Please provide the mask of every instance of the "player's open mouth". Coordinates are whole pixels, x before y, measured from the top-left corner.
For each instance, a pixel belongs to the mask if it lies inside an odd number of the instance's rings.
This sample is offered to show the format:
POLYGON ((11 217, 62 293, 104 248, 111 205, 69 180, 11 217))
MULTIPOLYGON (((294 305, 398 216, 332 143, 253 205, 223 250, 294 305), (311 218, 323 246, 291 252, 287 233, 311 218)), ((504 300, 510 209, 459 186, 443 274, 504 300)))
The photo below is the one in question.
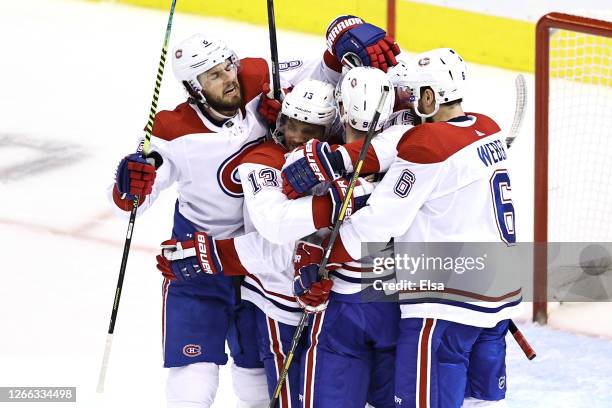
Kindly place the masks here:
POLYGON ((236 91, 236 87, 234 86, 230 87, 232 88, 227 89, 224 93, 225 95, 229 95, 235 92, 236 91))

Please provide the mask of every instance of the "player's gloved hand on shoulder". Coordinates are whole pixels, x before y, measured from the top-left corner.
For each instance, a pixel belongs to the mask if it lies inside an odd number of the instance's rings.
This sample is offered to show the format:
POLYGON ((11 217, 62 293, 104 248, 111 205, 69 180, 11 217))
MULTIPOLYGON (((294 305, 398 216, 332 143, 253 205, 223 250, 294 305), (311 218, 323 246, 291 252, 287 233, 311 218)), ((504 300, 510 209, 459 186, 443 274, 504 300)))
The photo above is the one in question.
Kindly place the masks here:
POLYGON ((158 270, 160 270, 165 278, 182 282, 198 283, 205 275, 222 274, 222 269, 217 252, 214 239, 204 232, 195 232, 192 239, 182 241, 178 241, 174 239, 164 241, 161 245, 162 253, 156 257, 158 270))
POLYGON ((329 144, 316 139, 312 139, 304 145, 294 150, 287 156, 285 164, 282 169, 283 191, 289 198, 294 199, 305 194, 316 185, 323 182, 330 182, 345 172, 344 165, 341 153, 332 151, 329 144))
POLYGON ((156 175, 156 169, 161 165, 162 161, 161 157, 157 152, 153 152, 146 156, 141 153, 135 153, 128 155, 121 160, 117 168, 115 179, 116 188, 119 193, 127 196, 126 198, 132 200, 137 194, 141 199, 148 195, 152 192, 152 188, 156 175))
MULTIPOLYGON (((305 313, 318 313, 326 309, 333 282, 329 279, 319 278, 317 273, 323 254, 323 247, 299 240, 294 257, 294 266, 295 274, 293 288, 294 294, 299 305, 304 309, 305 313)), ((327 265, 336 268, 340 265, 327 265)))
POLYGON ((258 107, 258 111, 262 118, 270 125, 275 124, 282 107, 282 100, 289 91, 281 89, 281 101, 277 101, 274 97, 273 92, 269 83, 265 83, 262 88, 262 95, 258 107))
POLYGON ((327 29, 326 35, 328 50, 341 62, 352 67, 357 66, 369 66, 381 69, 386 72, 389 67, 397 65, 396 55, 400 54, 400 49, 394 39, 381 28, 365 22, 358 17, 350 15, 343 15, 331 22, 327 29))
MULTIPOLYGON (((348 218, 356 211, 364 207, 367 203, 373 189, 373 184, 360 177, 357 181, 348 203, 344 219, 348 218)), ((350 183, 350 178, 344 177, 340 177, 332 182, 329 189, 329 192, 332 203, 331 224, 333 226, 339 218, 342 205, 347 194, 350 183)))

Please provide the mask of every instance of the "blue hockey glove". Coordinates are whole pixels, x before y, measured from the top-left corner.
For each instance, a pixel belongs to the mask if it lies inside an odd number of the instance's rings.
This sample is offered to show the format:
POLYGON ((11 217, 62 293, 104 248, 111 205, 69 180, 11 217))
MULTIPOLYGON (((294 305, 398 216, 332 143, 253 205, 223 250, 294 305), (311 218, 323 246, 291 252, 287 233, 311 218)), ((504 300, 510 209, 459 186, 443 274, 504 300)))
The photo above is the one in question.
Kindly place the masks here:
POLYGON ((311 139, 305 145, 298 148, 290 153, 284 166, 282 171, 283 187, 283 191, 289 198, 293 199, 303 195, 315 186, 320 183, 333 181, 338 175, 342 175, 344 171, 344 166, 340 152, 332 152, 328 143, 320 141, 316 139, 311 139))
POLYGON ((345 15, 337 18, 329 24, 326 35, 328 50, 342 63, 351 67, 360 66, 369 66, 381 69, 386 72, 389 67, 397 65, 396 55, 401 51, 395 40, 379 27, 366 23, 358 17, 350 15, 345 15))
POLYGON ((180 241, 173 239, 162 242, 161 246, 162 254, 157 256, 157 267, 167 279, 195 283, 202 279, 203 276, 214 274, 222 274, 222 269, 217 252, 214 239, 204 232, 195 232, 192 239, 180 241))

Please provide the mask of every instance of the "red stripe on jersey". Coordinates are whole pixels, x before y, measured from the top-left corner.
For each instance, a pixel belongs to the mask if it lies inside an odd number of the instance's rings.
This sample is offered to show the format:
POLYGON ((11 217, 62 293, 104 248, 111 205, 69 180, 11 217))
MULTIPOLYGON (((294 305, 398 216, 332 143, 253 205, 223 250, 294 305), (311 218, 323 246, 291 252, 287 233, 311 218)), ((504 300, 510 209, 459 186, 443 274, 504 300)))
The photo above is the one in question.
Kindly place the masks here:
POLYGON ((428 399, 429 383, 431 374, 430 367, 430 358, 429 353, 431 349, 431 338, 432 328, 434 320, 429 318, 424 320, 424 326, 422 330, 419 346, 420 350, 420 359, 418 363, 419 375, 418 394, 418 408, 429 408, 428 399))
POLYGON ((350 255, 346 249, 342 241, 341 235, 338 234, 331 252, 329 259, 329 263, 335 263, 342 264, 348 262, 355 261, 350 255))
POLYGON ((326 50, 323 55, 323 60, 326 66, 336 72, 341 73, 342 71, 342 65, 334 55, 329 52, 329 50, 326 50))
POLYGON ((374 271, 373 267, 358 267, 344 264, 341 268, 347 271, 365 273, 370 273, 374 271))
POLYGON ((285 156, 286 150, 281 145, 271 140, 265 142, 258 145, 242 157, 240 163, 247 163, 258 164, 274 168, 280 171, 285 162, 285 156))
POLYGON ((257 97, 262 93, 263 85, 270 82, 269 66, 266 60, 261 58, 245 58, 240 60, 240 69, 238 73, 238 77, 243 97, 243 104, 242 108, 251 101, 257 97))
MULTIPOLYGON (((370 145, 367 152, 366 157, 362 166, 361 171, 360 169, 361 174, 369 174, 378 173, 380 170, 380 166, 379 161, 375 152, 374 148, 370 145)), ((352 164, 355 165, 358 160, 359 154, 363 145, 364 139, 342 145, 350 157, 352 164)), ((341 146, 332 146, 333 151, 337 150, 341 146)))
MULTIPOLYGON (((275 359, 276 375, 277 382, 280 377, 284 364, 285 355, 282 351, 280 336, 277 328, 276 321, 267 316, 267 322, 269 334, 270 347, 275 359)), ((289 408, 289 402, 287 390, 289 382, 285 381, 281 389, 280 400, 280 404, 279 408, 289 408)))
POLYGON ((322 196, 316 196, 312 198, 312 207, 313 223, 316 229, 326 228, 331 226, 332 214, 332 210, 333 204, 330 196, 326 195, 322 196))
POLYGON ((490 118, 484 115, 469 113, 477 119, 472 125, 465 127, 457 126, 447 122, 424 123, 408 130, 403 136, 397 146, 398 157, 410 162, 423 164, 432 163, 438 163, 443 161, 465 147, 471 144, 500 131, 499 126, 490 118))
MULTIPOLYGON (((435 291, 415 289, 412 290, 408 289, 404 289, 399 292, 402 293, 421 293, 431 292, 440 293, 440 292, 458 295, 460 296, 467 297, 480 301, 493 302, 499 302, 511 298, 518 296, 522 292, 522 288, 517 289, 511 292, 506 293, 499 296, 487 296, 473 292, 445 287, 444 290, 437 290, 435 291)), ((345 266, 344 269, 348 269, 345 266)))
POLYGON ((179 104, 173 111, 163 110, 158 112, 155 118, 152 134, 155 136, 164 140, 170 141, 185 135, 203 133, 212 133, 204 124, 193 108, 186 102, 179 104))
POLYGON ((164 279, 162 287, 162 348, 165 352, 165 347, 166 325, 166 310, 167 298, 168 288, 170 284, 171 281, 168 279, 164 279))
POLYGON ((249 273, 240 262, 240 259, 236 250, 233 237, 229 239, 215 240, 215 244, 220 262, 223 266, 223 274, 226 276, 241 276, 248 275, 249 273))
POLYGON ((249 278, 253 279, 258 285, 266 294, 280 298, 295 303, 296 301, 295 297, 286 295, 279 293, 270 291, 266 289, 265 288, 261 282, 258 277, 252 274, 248 274, 249 278))

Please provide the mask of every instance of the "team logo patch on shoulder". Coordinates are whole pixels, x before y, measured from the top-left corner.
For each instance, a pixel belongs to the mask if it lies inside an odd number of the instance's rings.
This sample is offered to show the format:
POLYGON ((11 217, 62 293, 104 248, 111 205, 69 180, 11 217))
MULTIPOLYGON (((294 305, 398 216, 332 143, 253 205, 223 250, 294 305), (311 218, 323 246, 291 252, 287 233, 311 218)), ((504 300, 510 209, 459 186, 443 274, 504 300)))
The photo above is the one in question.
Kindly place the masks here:
POLYGON ((423 58, 418 61, 418 65, 421 66, 425 66, 429 64, 430 63, 430 59, 428 57, 424 57, 426 58, 423 58))
POLYGON ((177 51, 176 49, 175 56, 178 59, 182 57, 182 49, 178 49, 177 51))
POLYGON ((200 345, 192 344, 188 344, 183 347, 183 354, 188 357, 196 357, 202 354, 201 351, 201 347, 200 345))

